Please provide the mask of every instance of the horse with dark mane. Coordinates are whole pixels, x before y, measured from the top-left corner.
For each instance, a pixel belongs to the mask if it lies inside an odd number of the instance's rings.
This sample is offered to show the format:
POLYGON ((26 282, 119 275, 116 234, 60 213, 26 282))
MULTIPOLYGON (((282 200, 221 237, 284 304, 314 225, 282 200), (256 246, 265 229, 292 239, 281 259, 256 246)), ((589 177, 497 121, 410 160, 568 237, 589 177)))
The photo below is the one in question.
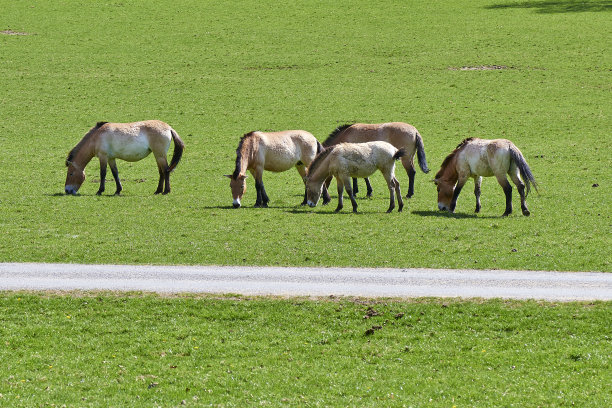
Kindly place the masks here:
POLYGON ((434 180, 438 193, 438 206, 439 210, 454 212, 458 196, 469 177, 473 178, 475 183, 476 213, 481 209, 480 198, 482 177, 495 176, 506 196, 506 207, 503 217, 512 213, 512 188, 506 177, 507 173, 517 187, 520 196, 523 215, 529 216, 530 214, 525 201, 532 183, 537 192, 537 183, 524 157, 520 151, 511 141, 504 139, 486 140, 474 138, 467 138, 462 141, 444 160, 434 180))
POLYGON ((398 149, 386 142, 377 141, 364 143, 343 143, 331 146, 322 151, 314 160, 308 169, 308 176, 306 186, 308 206, 315 207, 321 195, 322 190, 328 177, 336 177, 338 192, 338 205, 335 211, 339 212, 343 207, 343 192, 345 188, 352 204, 353 212, 357 212, 357 204, 351 187, 350 178, 355 177, 363 178, 368 177, 379 169, 387 182, 390 194, 390 203, 387 213, 391 212, 395 207, 395 194, 397 192, 398 212, 402 212, 403 204, 399 183, 395 177, 395 161, 403 157, 405 153, 404 149, 398 149))
MULTIPOLYGON (((225 176, 231 179, 230 183, 233 199, 233 206, 238 209, 241 205, 241 200, 246 190, 246 172, 250 171, 255 179, 255 186, 257 195, 255 207, 267 207, 269 199, 265 190, 262 179, 264 170, 275 172, 283 172, 295 166, 304 183, 306 183, 306 167, 311 164, 318 152, 322 151, 322 146, 312 134, 303 130, 287 130, 278 132, 265 132, 255 131, 245 134, 240 140, 236 153, 236 162, 233 174, 225 176)), ((329 202, 330 198, 325 189, 325 203, 329 202)), ((302 204, 306 205, 306 192, 302 204)))
MULTIPOLYGON (((422 137, 414 126, 401 122, 389 122, 391 123, 371 124, 358 123, 352 124, 346 124, 336 128, 323 143, 324 148, 340 143, 361 143, 373 141, 383 141, 389 143, 398 149, 404 148, 406 154, 401 159, 402 164, 406 171, 409 178, 409 185, 407 194, 407 198, 413 197, 414 191, 414 180, 416 172, 414 166, 414 157, 416 152, 421 170, 425 173, 429 172, 426 159, 422 137)), ((372 193, 372 188, 368 178, 365 178, 367 190, 367 196, 370 197, 372 193)), ((353 177, 353 193, 357 195, 358 189, 357 180, 353 177)))
POLYGON ((115 159, 120 159, 132 162, 141 160, 153 152, 159 171, 159 181, 155 194, 161 193, 166 194, 171 191, 169 178, 170 174, 177 166, 183 154, 184 144, 174 129, 164 122, 157 120, 149 120, 133 123, 118 123, 98 122, 70 152, 66 160, 67 174, 65 185, 66 194, 76 195, 85 179, 85 167, 94 157, 98 157, 100 164, 100 185, 96 195, 101 195, 105 189, 106 165, 110 166, 116 185, 115 195, 119 195, 122 190, 115 159), (166 157, 171 141, 175 142, 173 156, 169 165, 166 157))

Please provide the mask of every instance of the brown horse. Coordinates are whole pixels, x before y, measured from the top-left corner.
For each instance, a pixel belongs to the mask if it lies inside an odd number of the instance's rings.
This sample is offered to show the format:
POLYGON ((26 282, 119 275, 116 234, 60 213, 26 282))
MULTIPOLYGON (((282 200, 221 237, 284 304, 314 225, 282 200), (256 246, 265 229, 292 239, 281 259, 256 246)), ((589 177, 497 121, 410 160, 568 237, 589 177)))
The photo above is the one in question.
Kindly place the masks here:
POLYGON ((169 174, 175 169, 181 158, 184 148, 184 143, 175 131, 167 124, 158 120, 149 120, 133 123, 118 123, 98 122, 70 152, 66 161, 67 171, 65 193, 75 195, 86 178, 84 170, 93 157, 98 157, 100 164, 100 185, 97 195, 101 195, 105 188, 105 180, 108 163, 116 184, 116 190, 115 195, 119 195, 122 190, 115 159, 120 159, 132 162, 141 160, 153 152, 158 166, 159 174, 158 187, 154 194, 162 193, 166 194, 170 192, 169 174), (169 166, 166 157, 171 141, 174 141, 174 152, 169 166))
MULTIPOLYGON (((241 139, 237 148, 235 169, 232 175, 224 175, 231 179, 230 183, 233 199, 234 208, 240 208, 242 197, 246 191, 247 169, 254 176, 257 195, 255 207, 267 207, 269 200, 263 184, 262 178, 264 170, 275 172, 283 172, 295 166, 304 183, 306 182, 306 167, 310 165, 317 153, 322 150, 322 146, 312 134, 303 130, 287 130, 278 132, 265 132, 255 131, 245 134, 241 139)), ((325 197, 326 203, 331 200, 325 189, 325 197)), ((306 205, 306 193, 302 204, 306 205)))
MULTIPOLYGON (((374 141, 384 141, 389 143, 398 149, 405 148, 406 155, 402 157, 402 163, 409 177, 409 184, 407 198, 413 197, 414 191, 414 180, 416 172, 414 168, 414 157, 416 152, 421 170, 425 173, 429 172, 426 159, 422 137, 414 126, 400 122, 389 122, 391 123, 373 124, 367 124, 359 123, 342 125, 335 129, 323 143, 324 148, 340 143, 360 143, 374 141)), ((368 178, 365 178, 367 190, 367 196, 370 197, 372 193, 372 188, 368 178)), ((357 195, 358 189, 357 180, 353 177, 353 193, 357 195)))
POLYGON ((458 195, 469 177, 473 177, 475 184, 476 207, 475 212, 479 212, 481 207, 480 197, 482 177, 495 176, 502 187, 506 197, 506 208, 503 216, 509 215, 512 211, 512 188, 505 175, 509 174, 520 195, 522 212, 526 217, 530 215, 525 200, 530 190, 531 183, 537 191, 537 183, 525 159, 520 151, 513 143, 506 139, 486 140, 474 138, 467 138, 460 143, 455 150, 446 157, 434 179, 438 192, 438 209, 454 212, 458 195))
POLYGON ((350 177, 356 177, 363 178, 371 175, 377 170, 381 171, 387 183, 390 193, 390 205, 387 211, 388 214, 395 208, 394 197, 394 192, 397 192, 398 212, 402 212, 403 204, 399 183, 395 177, 395 161, 404 156, 406 152, 403 148, 399 150, 387 142, 378 141, 365 143, 343 143, 328 147, 317 156, 308 169, 308 177, 306 185, 308 206, 315 207, 321 195, 322 188, 324 188, 326 179, 332 176, 336 178, 338 191, 338 205, 335 211, 339 212, 343 207, 343 191, 345 187, 353 207, 353 212, 357 212, 357 204, 350 183, 350 177))

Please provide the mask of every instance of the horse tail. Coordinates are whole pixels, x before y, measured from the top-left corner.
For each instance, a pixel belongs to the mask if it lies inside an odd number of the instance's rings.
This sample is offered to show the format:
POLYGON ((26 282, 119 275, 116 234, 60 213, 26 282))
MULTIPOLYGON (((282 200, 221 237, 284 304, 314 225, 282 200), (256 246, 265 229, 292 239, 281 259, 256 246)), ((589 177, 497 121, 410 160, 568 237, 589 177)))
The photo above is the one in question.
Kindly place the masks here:
POLYGON ((393 154, 393 159, 396 160, 400 159, 401 157, 405 156, 406 152, 405 148, 401 147, 403 148, 398 149, 394 155, 393 154))
POLYGON ((520 174, 526 185, 526 197, 530 191, 530 184, 534 184, 533 185, 537 193, 537 183, 524 157, 520 151, 516 146, 510 146, 510 153, 512 161, 516 164, 520 172, 520 174))
POLYGON ((416 135, 416 144, 417 156, 420 168, 424 173, 428 173, 429 169, 427 163, 425 154, 423 141, 421 135, 420 135, 417 130, 416 135))
POLYGON ((175 131, 174 129, 171 129, 172 139, 174 143, 174 150, 170 165, 169 164, 168 172, 172 172, 176 167, 181 159, 185 146, 183 141, 175 131))

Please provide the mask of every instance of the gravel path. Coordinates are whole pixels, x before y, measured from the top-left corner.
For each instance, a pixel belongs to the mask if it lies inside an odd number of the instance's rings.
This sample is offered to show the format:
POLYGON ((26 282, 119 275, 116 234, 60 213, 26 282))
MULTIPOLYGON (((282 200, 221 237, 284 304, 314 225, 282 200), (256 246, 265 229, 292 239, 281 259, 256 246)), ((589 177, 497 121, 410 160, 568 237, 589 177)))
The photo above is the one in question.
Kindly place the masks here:
POLYGON ((612 300, 612 273, 588 272, 563 272, 484 270, 332 268, 193 266, 92 265, 25 263, 0 263, 0 290, 90 290, 141 291, 163 293, 231 293, 247 295, 310 296, 411 297, 442 297, 536 299, 555 301, 594 300, 612 300))

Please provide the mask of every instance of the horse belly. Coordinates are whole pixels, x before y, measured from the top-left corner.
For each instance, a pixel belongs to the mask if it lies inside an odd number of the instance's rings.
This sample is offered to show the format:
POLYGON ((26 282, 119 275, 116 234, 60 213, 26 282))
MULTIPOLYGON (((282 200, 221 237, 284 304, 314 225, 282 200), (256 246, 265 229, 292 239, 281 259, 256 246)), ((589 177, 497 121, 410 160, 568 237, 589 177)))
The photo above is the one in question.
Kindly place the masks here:
POLYGON ((143 134, 136 135, 138 136, 127 138, 115 138, 109 143, 108 154, 108 158, 118 158, 127 161, 138 161, 148 156, 151 152, 147 137, 143 134))
POLYGON ((277 172, 283 172, 290 169, 296 165, 299 160, 299 156, 294 153, 291 149, 276 149, 270 151, 265 154, 264 161, 264 170, 268 171, 277 172))

